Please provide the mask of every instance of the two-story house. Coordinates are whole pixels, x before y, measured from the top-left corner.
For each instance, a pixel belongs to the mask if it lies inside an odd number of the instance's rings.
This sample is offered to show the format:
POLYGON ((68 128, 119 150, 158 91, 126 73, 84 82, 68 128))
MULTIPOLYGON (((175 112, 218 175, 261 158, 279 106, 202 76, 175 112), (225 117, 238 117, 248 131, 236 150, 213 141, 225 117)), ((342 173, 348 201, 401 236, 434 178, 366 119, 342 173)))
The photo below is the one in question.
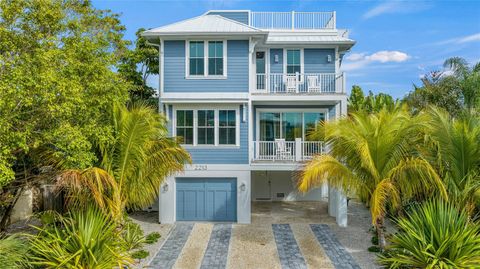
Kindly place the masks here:
POLYGON ((185 148, 190 152, 193 162, 183 173, 167 178, 161 187, 159 198, 159 218, 161 223, 171 223, 177 221, 229 221, 241 223, 251 223, 251 201, 272 201, 319 200, 328 196, 330 214, 335 217, 340 225, 346 226, 346 197, 334 189, 327 190, 327 185, 302 196, 296 191, 294 174, 302 163, 325 150, 323 142, 310 139, 308 135, 320 121, 328 121, 346 114, 347 104, 345 74, 340 71, 343 56, 356 42, 348 38, 347 30, 336 29, 336 12, 255 12, 247 10, 222 10, 208 12, 200 16, 146 31, 142 34, 151 45, 159 47, 159 110, 167 116, 171 136, 180 137, 185 148))

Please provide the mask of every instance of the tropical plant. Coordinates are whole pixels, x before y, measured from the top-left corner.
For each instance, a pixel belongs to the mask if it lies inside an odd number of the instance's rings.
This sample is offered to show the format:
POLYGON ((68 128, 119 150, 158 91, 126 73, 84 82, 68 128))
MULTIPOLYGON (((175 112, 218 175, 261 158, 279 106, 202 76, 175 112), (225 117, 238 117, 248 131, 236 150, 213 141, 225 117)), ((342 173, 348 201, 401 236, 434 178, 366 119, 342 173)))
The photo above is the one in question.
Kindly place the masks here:
POLYGON ((399 228, 399 232, 393 235, 390 240, 391 244, 388 247, 385 253, 381 256, 380 261, 389 268, 477 268, 480 264, 480 225, 471 221, 466 212, 449 203, 439 200, 433 200, 416 207, 403 218, 396 221, 399 228))
POLYGON ((30 263, 36 266, 50 268, 73 268, 77 269, 90 268, 122 268, 132 263, 132 261, 127 251, 127 247, 125 243, 120 237, 120 232, 117 228, 116 222, 96 207, 90 206, 86 209, 73 211, 66 216, 59 219, 60 225, 49 225, 42 227, 37 227, 39 234, 30 236, 30 263))
POLYGON ((452 118, 446 111, 434 107, 430 107, 427 113, 430 118, 428 132, 428 140, 423 155, 428 157, 437 169, 443 180, 447 189, 450 201, 459 208, 463 208, 472 216, 480 201, 480 117, 470 114, 466 114, 460 118, 452 118))
POLYGON ((156 232, 153 232, 149 234, 145 237, 145 243, 149 244, 153 244, 157 242, 160 238, 161 237, 160 233, 156 232))
POLYGON ((115 106, 112 117, 114 132, 114 139, 110 141, 98 141, 101 160, 97 167, 80 170, 67 170, 58 177, 58 185, 67 191, 71 205, 84 205, 94 201, 99 207, 108 212, 120 222, 125 209, 140 209, 151 205, 157 197, 160 184, 166 176, 182 170, 185 163, 190 161, 189 154, 179 145, 175 139, 168 137, 165 119, 152 108, 141 103, 135 103, 127 107, 120 105, 115 106))
POLYGON ((353 192, 365 202, 370 207, 372 222, 376 229, 381 249, 385 246, 384 221, 388 208, 397 209, 403 200, 431 193, 438 189, 441 196, 446 197, 446 191, 440 178, 428 161, 419 156, 416 145, 423 142, 423 130, 427 128, 425 119, 421 116, 411 116, 406 109, 397 109, 392 112, 382 110, 376 114, 368 114, 364 112, 351 113, 350 117, 324 123, 313 135, 318 139, 323 140, 329 145, 329 153, 315 157, 304 166, 299 179, 298 189, 303 192, 326 183, 334 187, 342 189, 346 192, 353 192))
POLYGON ((28 246, 26 242, 17 235, 10 235, 12 236, 7 236, 0 239, 0 264, 3 268, 16 269, 24 268, 28 268, 28 261, 26 255, 28 250, 28 246))
POLYGON ((124 240, 127 246, 128 250, 136 249, 140 247, 146 242, 146 238, 143 233, 143 231, 140 226, 140 225, 131 221, 127 221, 123 226, 121 236, 123 240, 124 240))
POLYGON ((394 100, 392 96, 384 93, 374 94, 370 91, 368 95, 364 96, 363 90, 359 86, 355 85, 352 88, 350 96, 348 99, 348 110, 350 113, 360 111, 364 111, 370 113, 374 113, 378 112, 383 109, 386 109, 391 111, 399 106, 398 100, 394 100))

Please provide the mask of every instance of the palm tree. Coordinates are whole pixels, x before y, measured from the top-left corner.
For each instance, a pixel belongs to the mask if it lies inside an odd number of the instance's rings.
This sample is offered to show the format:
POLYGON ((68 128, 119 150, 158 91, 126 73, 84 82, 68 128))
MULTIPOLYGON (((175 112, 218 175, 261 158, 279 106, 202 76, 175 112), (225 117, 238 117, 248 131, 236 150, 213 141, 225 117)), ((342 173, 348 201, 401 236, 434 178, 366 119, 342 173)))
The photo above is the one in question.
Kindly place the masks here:
POLYGON ((369 115, 364 112, 353 113, 348 117, 336 121, 326 122, 312 135, 325 141, 331 150, 326 154, 317 156, 305 164, 299 180, 298 190, 304 192, 328 182, 332 186, 354 193, 370 207, 372 222, 378 232, 379 244, 383 249, 386 244, 384 232, 384 219, 388 208, 398 208, 402 201, 408 199, 437 190, 446 198, 446 193, 442 181, 428 161, 420 157, 415 146, 423 142, 422 131, 427 128, 425 119, 422 115, 413 117, 403 107, 390 112, 384 109, 378 113, 369 115))
POLYGON ((467 61, 460 57, 453 57, 447 59, 444 63, 444 67, 449 69, 453 74, 453 76, 457 79, 461 93, 462 93, 463 104, 466 109, 470 111, 480 106, 480 62, 476 63, 473 67, 470 67, 467 61))
POLYGON ((428 130, 428 143, 426 146, 424 155, 429 157, 431 163, 435 165, 444 181, 451 201, 460 208, 465 209, 471 216, 480 200, 480 117, 467 113, 461 118, 453 118, 445 111, 439 108, 431 107, 428 111, 430 122, 428 130))
POLYGON ((62 173, 58 180, 59 185, 69 192, 70 204, 77 205, 83 205, 93 200, 98 206, 111 214, 115 219, 119 220, 125 209, 140 209, 152 204, 157 196, 160 185, 164 178, 174 173, 182 170, 185 163, 190 162, 190 156, 174 139, 169 137, 165 119, 152 108, 140 103, 136 103, 127 107, 119 105, 115 106, 112 117, 112 124, 114 132, 114 140, 98 143, 101 158, 98 166, 81 171, 77 170, 68 170, 62 173))

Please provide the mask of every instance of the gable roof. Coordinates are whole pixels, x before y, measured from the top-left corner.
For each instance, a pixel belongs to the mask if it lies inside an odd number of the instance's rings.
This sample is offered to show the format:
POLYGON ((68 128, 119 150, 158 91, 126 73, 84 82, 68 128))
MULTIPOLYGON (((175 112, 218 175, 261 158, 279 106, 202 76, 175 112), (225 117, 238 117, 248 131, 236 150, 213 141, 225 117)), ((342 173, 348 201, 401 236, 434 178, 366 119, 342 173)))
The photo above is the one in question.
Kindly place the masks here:
POLYGON ((143 32, 142 36, 174 35, 197 34, 195 35, 208 34, 260 34, 264 33, 263 31, 245 24, 224 17, 219 15, 203 15, 168 25, 148 30, 143 32))

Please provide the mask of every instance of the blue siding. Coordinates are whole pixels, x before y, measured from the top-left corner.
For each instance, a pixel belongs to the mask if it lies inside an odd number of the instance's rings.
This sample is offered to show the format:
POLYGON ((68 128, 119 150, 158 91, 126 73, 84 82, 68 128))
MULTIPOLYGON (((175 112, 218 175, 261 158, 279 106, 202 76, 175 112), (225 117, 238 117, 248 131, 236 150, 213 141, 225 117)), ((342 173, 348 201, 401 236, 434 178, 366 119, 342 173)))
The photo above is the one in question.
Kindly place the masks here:
POLYGON ((283 49, 270 49, 270 73, 283 73, 283 49), (275 59, 275 55, 278 55, 278 61, 276 64, 275 59))
MULTIPOLYGON (((247 117, 245 122, 242 121, 243 110, 243 106, 239 105, 240 109, 239 113, 240 137, 240 147, 232 146, 217 146, 219 147, 211 146, 206 147, 198 146, 185 146, 192 158, 193 164, 249 164, 248 157, 248 106, 247 109, 247 117)), ((172 106, 169 106, 169 114, 170 116, 168 126, 169 133, 172 134, 172 128, 173 110, 172 106)))
POLYGON ((229 19, 234 20, 247 25, 249 24, 248 19, 248 12, 246 11, 230 12, 214 11, 212 12, 208 12, 209 15, 219 15, 229 19))
POLYGON ((335 51, 332 49, 304 49, 304 73, 335 73, 335 56, 334 58, 335 51), (329 54, 331 58, 330 64, 327 60, 329 54))
POLYGON ((165 92, 248 92, 248 40, 229 40, 227 43, 227 79, 185 79, 185 41, 165 41, 164 46, 164 78, 165 92))
POLYGON ((176 221, 236 221, 237 217, 236 202, 236 178, 176 178, 176 221))

